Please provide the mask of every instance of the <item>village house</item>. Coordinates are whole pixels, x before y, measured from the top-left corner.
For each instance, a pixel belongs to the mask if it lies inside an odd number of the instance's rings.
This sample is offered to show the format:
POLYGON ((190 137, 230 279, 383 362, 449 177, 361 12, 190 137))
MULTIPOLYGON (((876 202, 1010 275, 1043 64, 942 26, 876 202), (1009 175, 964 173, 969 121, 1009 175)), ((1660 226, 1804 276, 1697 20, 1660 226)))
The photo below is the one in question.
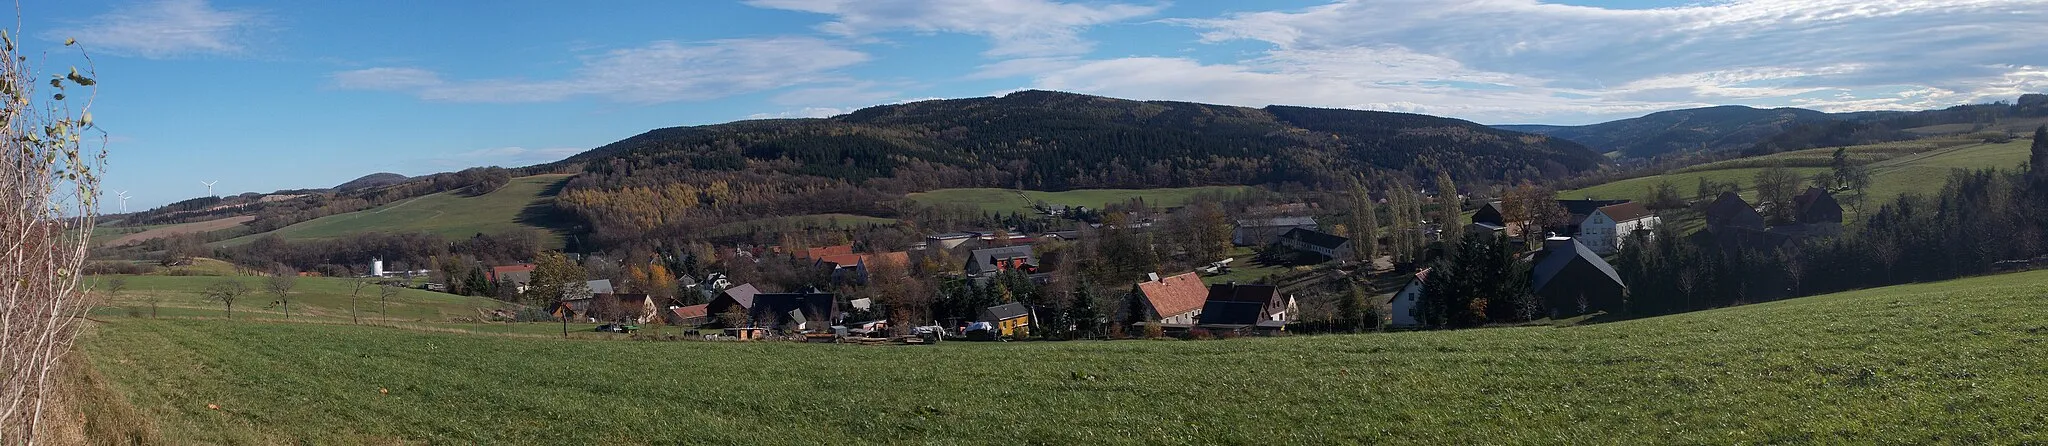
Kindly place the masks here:
POLYGON ((1388 303, 1388 316, 1385 320, 1388 326, 1392 327, 1403 328, 1417 327, 1421 325, 1418 309, 1421 301, 1424 297, 1426 280, 1432 269, 1426 268, 1415 273, 1412 280, 1402 289, 1391 297, 1388 303))
POLYGON ((1581 222, 1578 239, 1597 253, 1606 254, 1616 252, 1625 245, 1627 239, 1637 231, 1653 231, 1662 220, 1641 204, 1634 201, 1600 207, 1596 209, 1581 222))
POLYGON ((1344 237, 1312 230, 1295 228, 1284 233, 1275 239, 1274 244, 1297 251, 1313 253, 1332 259, 1340 258, 1345 254, 1350 240, 1344 237))
POLYGON ((742 284, 725 290, 707 304, 707 317, 714 322, 720 322, 720 316, 732 312, 748 314, 754 306, 755 297, 762 292, 752 284, 742 284))
POLYGON ((1632 200, 1605 200, 1583 199, 1581 200, 1556 200, 1556 202, 1569 216, 1566 227, 1558 234, 1562 236, 1579 236, 1583 230, 1582 224, 1600 208, 1628 203, 1632 200))
POLYGON ((1724 192, 1705 210, 1705 230, 1714 233, 1725 233, 1745 230, 1760 231, 1765 230, 1765 219, 1758 211, 1734 192, 1724 192))
POLYGON ((1546 240, 1543 251, 1537 254, 1539 261, 1532 270, 1532 291, 1543 299, 1553 318, 1603 311, 1612 312, 1622 311, 1626 301, 1627 287, 1614 268, 1585 245, 1572 238, 1554 237, 1546 240))
POLYGON ((819 247, 813 247, 807 248, 799 252, 793 253, 797 259, 820 259, 831 256, 848 255, 853 254, 853 246, 849 244, 819 247))
POLYGON ((1210 285, 1202 310, 1197 316, 1198 327, 1213 330, 1242 331, 1250 330, 1271 331, 1283 331, 1286 324, 1293 321, 1297 306, 1295 299, 1291 296, 1282 295, 1275 286, 1259 284, 1240 284, 1232 283, 1210 285))
POLYGON ((581 286, 564 286, 562 290, 562 295, 559 299, 566 300, 582 299, 591 297, 598 294, 609 294, 615 292, 612 282, 609 279, 588 280, 581 286))
POLYGON ((841 311, 833 294, 813 290, 799 293, 761 293, 754 295, 753 304, 749 309, 749 319, 754 327, 768 328, 775 331, 822 330, 841 321, 841 311))
POLYGON ((1016 270, 1031 274, 1035 269, 1037 263, 1033 253, 1033 247, 1028 245, 977 249, 973 250, 967 263, 964 268, 965 273, 972 276, 981 276, 1009 270, 1016 270))
POLYGON ((1012 302, 1005 304, 987 307, 980 310, 979 321, 990 323, 1003 337, 1016 337, 1029 336, 1030 327, 1032 323, 1031 308, 1021 303, 1012 302))
POLYGON ((816 262, 820 267, 832 268, 831 277, 835 282, 865 284, 868 279, 868 271, 870 267, 886 263, 900 267, 907 267, 909 263, 909 257, 907 252, 885 252, 887 253, 870 254, 866 253, 830 255, 818 258, 816 262))
POLYGON ((494 284, 509 282, 514 285, 519 293, 524 293, 528 288, 531 281, 532 273, 537 266, 533 264, 518 264, 516 265, 504 265, 491 267, 485 272, 486 280, 494 284))
POLYGON ((1133 304, 1121 306, 1117 311, 1117 320, 1128 322, 1140 322, 1155 321, 1163 325, 1186 327, 1194 325, 1206 302, 1208 291, 1197 273, 1190 272, 1161 278, 1156 274, 1151 274, 1147 281, 1136 284, 1128 297, 1133 304))
POLYGON ((617 322, 630 321, 640 323, 647 323, 662 317, 655 300, 646 294, 620 293, 604 293, 585 298, 559 300, 548 310, 556 318, 568 317, 574 319, 598 322, 617 322))
POLYGON ((1260 245, 1271 243, 1279 236, 1294 229, 1318 230, 1318 226, 1315 218, 1290 216, 1291 217, 1278 217, 1238 220, 1232 235, 1232 244, 1239 246, 1247 246, 1260 245))

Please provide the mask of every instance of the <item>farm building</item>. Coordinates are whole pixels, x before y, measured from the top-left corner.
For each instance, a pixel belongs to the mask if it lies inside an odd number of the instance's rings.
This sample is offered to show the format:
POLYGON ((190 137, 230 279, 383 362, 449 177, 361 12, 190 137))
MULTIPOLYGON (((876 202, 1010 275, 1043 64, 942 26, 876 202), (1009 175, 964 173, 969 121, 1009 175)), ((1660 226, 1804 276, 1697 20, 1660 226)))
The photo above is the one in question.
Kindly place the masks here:
POLYGON ((1544 250, 1537 255, 1542 259, 1533 267, 1532 290, 1541 297, 1553 318, 1602 311, 1614 312, 1622 310, 1626 300, 1627 287, 1613 267, 1586 246, 1571 238, 1556 237, 1546 240, 1544 250))
POLYGON ((1318 230, 1318 225, 1313 217, 1274 217, 1269 218, 1238 220, 1232 235, 1232 244, 1239 246, 1263 245, 1273 242, 1275 238, 1293 229, 1318 230))
POLYGON ((633 321, 641 323, 647 323, 662 316, 654 299, 645 294, 615 293, 607 293, 585 298, 559 300, 548 310, 556 318, 568 317, 574 319, 594 321, 633 321))
POLYGON ((1562 234, 1569 236, 1575 236, 1581 234, 1583 222, 1601 208, 1630 202, 1630 200, 1600 200, 1587 199, 1583 200, 1557 200, 1556 202, 1570 216, 1566 227, 1562 234))
POLYGON ((1297 251, 1313 253, 1333 259, 1342 257, 1349 244, 1349 238, 1307 229, 1296 228, 1290 230, 1275 238, 1274 244, 1297 251))
POLYGON ((1193 326, 1206 301, 1208 290, 1196 273, 1189 272, 1159 279, 1156 274, 1149 280, 1136 284, 1128 297, 1130 304, 1118 309, 1117 320, 1129 323, 1152 321, 1168 325, 1193 326))
POLYGON ((753 296, 753 306, 749 308, 749 316, 753 326, 781 330, 819 330, 839 322, 841 314, 835 294, 812 291, 794 293, 761 293, 753 296))
POLYGON ((707 304, 707 317, 715 321, 722 315, 732 311, 744 314, 749 313, 755 302, 755 297, 762 292, 752 284, 743 284, 725 290, 707 304))
POLYGON ((994 326, 1001 335, 1006 337, 1015 336, 1028 336, 1032 321, 1030 308, 1023 304, 1013 302, 984 308, 980 311, 979 318, 980 322, 987 322, 994 326))
POLYGON ((492 283, 509 282, 513 283, 520 287, 522 292, 525 286, 531 282, 531 274, 537 265, 531 264, 519 264, 517 265, 509 265, 493 266, 486 271, 486 279, 492 283))
POLYGON ((1723 192, 1707 209, 1705 213, 1706 225, 1705 229, 1710 232, 1719 233, 1747 230, 1760 231, 1765 229, 1765 218, 1752 206, 1734 192, 1723 192))
POLYGON ((668 323, 675 325, 693 327, 709 323, 708 303, 688 306, 671 306, 669 310, 668 323))

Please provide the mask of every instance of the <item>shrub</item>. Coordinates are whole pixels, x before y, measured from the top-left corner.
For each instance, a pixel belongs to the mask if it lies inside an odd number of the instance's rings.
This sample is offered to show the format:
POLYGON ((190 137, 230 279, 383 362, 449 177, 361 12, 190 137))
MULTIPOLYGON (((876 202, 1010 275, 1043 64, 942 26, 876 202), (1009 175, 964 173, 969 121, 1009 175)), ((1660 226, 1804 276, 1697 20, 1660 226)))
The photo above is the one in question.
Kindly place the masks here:
POLYGON ((1188 333, 1188 339, 1193 340, 1212 340, 1217 338, 1207 329, 1196 328, 1190 330, 1188 333))

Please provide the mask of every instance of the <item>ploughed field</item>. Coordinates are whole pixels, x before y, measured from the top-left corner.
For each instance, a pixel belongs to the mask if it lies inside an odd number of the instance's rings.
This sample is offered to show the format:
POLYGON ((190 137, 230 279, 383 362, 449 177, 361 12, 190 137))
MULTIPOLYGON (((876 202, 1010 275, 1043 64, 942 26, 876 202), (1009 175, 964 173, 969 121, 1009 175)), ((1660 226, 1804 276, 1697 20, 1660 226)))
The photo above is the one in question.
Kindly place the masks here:
POLYGON ((953 343, 922 347, 755 343, 657 342, 478 335, 349 325, 100 316, 79 346, 105 391, 90 406, 87 431, 177 443, 783 444, 860 443, 1422 443, 1426 444, 1927 443, 2006 444, 2048 440, 2048 272, 2031 272, 1857 291, 1671 316, 1591 325, 1197 341, 953 343))

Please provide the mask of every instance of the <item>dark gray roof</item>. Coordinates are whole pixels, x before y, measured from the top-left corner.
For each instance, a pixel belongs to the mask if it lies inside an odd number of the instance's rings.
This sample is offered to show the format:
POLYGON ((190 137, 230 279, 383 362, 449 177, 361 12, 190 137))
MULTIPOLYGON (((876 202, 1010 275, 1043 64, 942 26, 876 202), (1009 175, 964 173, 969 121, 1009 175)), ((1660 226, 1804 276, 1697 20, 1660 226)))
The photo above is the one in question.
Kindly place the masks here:
POLYGON ((981 312, 980 317, 982 321, 989 322, 994 322, 1028 316, 1030 312, 1029 308, 1023 304, 1013 302, 984 308, 981 312))
POLYGON ((749 283, 732 287, 724 291, 724 294, 731 296, 742 308, 752 308, 754 305, 755 296, 761 293, 758 288, 749 283))
POLYGON ((587 281, 586 285, 590 292, 594 294, 609 294, 615 292, 612 282, 608 279, 600 279, 587 281))
POLYGON ((1349 239, 1341 236, 1300 228, 1295 228, 1281 235, 1280 238, 1299 241, 1306 244, 1334 250, 1342 247, 1349 239))
POLYGON ((965 271, 971 274, 995 271, 996 261, 1009 259, 1024 258, 1026 264, 1036 264, 1033 254, 1033 247, 1029 245, 1012 246, 977 249, 972 251, 971 260, 965 271))
POLYGON ((1616 283, 1624 283, 1613 267, 1584 245, 1575 240, 1570 240, 1570 248, 1547 250, 1544 257, 1533 269, 1534 280, 1532 290, 1540 291, 1571 264, 1582 262, 1590 265, 1616 283))
POLYGON ((805 293, 761 293, 754 296, 755 305, 749 308, 749 315, 759 326, 778 326, 794 323, 789 312, 798 311, 813 326, 835 323, 840 315, 835 296, 829 293, 805 293))
POLYGON ((1216 300, 1212 299, 1205 303, 1201 312, 1198 316, 1198 323, 1204 325, 1252 325, 1261 322, 1266 305, 1262 302, 1255 302, 1216 300))

